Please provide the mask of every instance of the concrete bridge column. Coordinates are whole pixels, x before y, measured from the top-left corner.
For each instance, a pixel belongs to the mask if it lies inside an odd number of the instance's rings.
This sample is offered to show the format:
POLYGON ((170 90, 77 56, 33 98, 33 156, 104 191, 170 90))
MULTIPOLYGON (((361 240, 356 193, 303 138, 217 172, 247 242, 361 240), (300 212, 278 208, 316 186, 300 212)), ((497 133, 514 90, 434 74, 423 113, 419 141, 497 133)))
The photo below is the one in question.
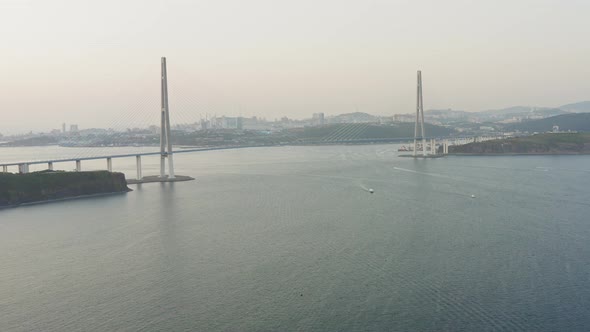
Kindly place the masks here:
POLYGON ((163 178, 165 177, 165 156, 162 152, 162 155, 160 157, 160 177, 163 178))
POLYGON ((19 164, 19 173, 20 173, 24 174, 29 173, 29 165, 25 163, 21 164, 19 164))
POLYGON ((76 160, 76 171, 79 172, 81 171, 81 160, 76 160))
POLYGON ((141 156, 139 155, 136 156, 137 172, 137 180, 141 180, 142 178, 142 173, 141 160, 141 156))
POLYGON ((107 170, 110 172, 112 172, 112 158, 108 157, 110 158, 105 159, 107 160, 107 170))
POLYGON ((433 154, 435 154, 436 155, 438 151, 437 152, 436 145, 436 139, 434 139, 432 140, 432 144, 433 154))
POLYGON ((3 172, 6 173, 8 172, 8 166, 7 165, 3 165, 3 172))
POLYGON ((54 162, 48 162, 48 169, 50 170, 54 170, 53 163, 54 162))

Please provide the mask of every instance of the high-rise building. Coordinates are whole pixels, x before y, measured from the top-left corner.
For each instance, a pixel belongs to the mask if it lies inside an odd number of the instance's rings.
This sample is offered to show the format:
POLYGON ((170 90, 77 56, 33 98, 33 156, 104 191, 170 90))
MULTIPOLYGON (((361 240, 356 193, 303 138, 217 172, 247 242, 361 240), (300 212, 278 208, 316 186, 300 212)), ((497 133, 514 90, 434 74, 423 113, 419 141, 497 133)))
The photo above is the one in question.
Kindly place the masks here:
POLYGON ((73 132, 78 132, 78 125, 76 124, 71 124, 70 127, 70 132, 75 133, 73 132))
POLYGON ((320 126, 325 124, 325 120, 324 113, 320 112, 321 113, 314 113, 312 116, 312 121, 313 125, 320 126))
POLYGON ((62 133, 65 133, 66 131, 66 123, 62 123, 62 133))

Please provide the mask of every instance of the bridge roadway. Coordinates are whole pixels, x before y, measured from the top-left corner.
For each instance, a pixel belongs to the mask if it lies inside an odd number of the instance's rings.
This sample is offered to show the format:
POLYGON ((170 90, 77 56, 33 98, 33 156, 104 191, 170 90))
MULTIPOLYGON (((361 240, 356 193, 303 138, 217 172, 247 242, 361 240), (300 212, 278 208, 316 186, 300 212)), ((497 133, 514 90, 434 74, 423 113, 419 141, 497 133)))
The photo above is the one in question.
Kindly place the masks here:
MULTIPOLYGON (((154 155, 161 155, 160 151, 155 152, 133 153, 126 154, 85 157, 79 157, 60 159, 41 160, 31 161, 24 161, 4 163, 0 163, 0 166, 16 166, 24 164, 32 165, 35 164, 42 164, 68 162, 77 161, 120 158, 154 155)), ((372 143, 397 143, 413 141, 413 137, 405 137, 401 138, 381 138, 357 139, 349 140, 345 139, 337 140, 304 140, 296 144, 288 144, 291 145, 306 145, 310 144, 315 145, 323 145, 355 143, 363 144, 372 143)), ((278 146, 276 145, 249 145, 247 146, 235 146, 213 147, 201 148, 181 149, 172 151, 174 154, 181 153, 204 151, 242 148, 272 146, 278 146)), ((456 136, 458 137, 445 138, 451 142, 456 141, 466 141, 474 138, 470 136, 456 136)), ((440 140, 440 137, 425 137, 426 140, 435 139, 440 140)))
MULTIPOLYGON (((141 156, 159 155, 163 154, 159 151, 156 152, 151 152, 135 153, 112 155, 95 156, 89 157, 80 157, 57 159, 41 160, 14 162, 4 163, 0 164, 3 173, 8 173, 8 166, 18 166, 18 173, 29 173, 29 165, 40 164, 47 164, 49 170, 53 170, 53 164, 56 163, 70 162, 75 161, 76 165, 76 171, 82 171, 81 161, 92 160, 106 159, 107 163, 107 170, 112 172, 112 158, 123 158, 136 157, 137 171, 136 184, 144 178, 142 173, 141 156)), ((181 149, 173 152, 172 154, 202 151, 219 150, 240 148, 253 147, 260 147, 258 146, 226 146, 225 147, 193 148, 181 149)), ((169 181, 173 181, 174 177, 170 177, 169 181)), ((188 179, 193 179, 189 177, 182 177, 188 179)), ((180 178, 176 180, 184 180, 180 178)))
MULTIPOLYGON (((123 158, 136 157, 137 165, 137 180, 142 179, 141 156, 159 155, 163 155, 159 150, 154 152, 132 153, 113 155, 108 155, 85 157, 78 157, 58 159, 38 160, 14 162, 0 163, 2 167, 2 172, 8 172, 8 166, 18 166, 20 173, 29 173, 29 165, 42 164, 48 164, 48 169, 53 170, 53 163, 76 162, 76 170, 81 171, 81 161, 104 159, 107 161, 107 169, 112 172, 112 159, 117 158, 123 158)), ((293 145, 311 145, 342 144, 355 144, 388 143, 410 141, 414 138, 392 138, 378 139, 359 139, 349 140, 345 139, 331 140, 300 141, 299 144, 290 144, 293 145)), ((220 150, 242 148, 272 146, 277 145, 251 145, 247 146, 233 146, 180 149, 172 152, 173 154, 203 151, 220 150)), ((465 144, 472 141, 480 141, 492 139, 496 139, 499 137, 482 137, 480 138, 456 137, 444 139, 443 147, 444 145, 443 154, 447 153, 449 143, 454 144, 465 144)), ((431 144, 431 152, 436 145, 436 138, 425 138, 423 139, 431 144)))
MULTIPOLYGON (((56 163, 78 161, 119 158, 132 157, 154 155, 161 155, 160 151, 156 152, 152 152, 136 153, 113 155, 109 155, 86 157, 80 157, 60 159, 44 160, 31 161, 27 161, 4 163, 0 164, 0 166, 16 166, 24 164, 32 165, 35 164, 43 164, 56 163)), ((202 148, 187 149, 175 150, 172 154, 182 153, 202 151, 217 150, 232 149, 246 147, 260 147, 258 146, 228 146, 224 147, 202 148)))

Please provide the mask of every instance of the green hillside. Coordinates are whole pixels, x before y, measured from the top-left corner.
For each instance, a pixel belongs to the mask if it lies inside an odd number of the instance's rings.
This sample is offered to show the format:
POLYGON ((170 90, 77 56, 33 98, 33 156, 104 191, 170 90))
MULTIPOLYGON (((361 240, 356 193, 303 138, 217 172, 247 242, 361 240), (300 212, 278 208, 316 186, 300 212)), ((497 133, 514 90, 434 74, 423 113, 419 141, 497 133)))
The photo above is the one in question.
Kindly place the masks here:
POLYGON ((488 141, 454 146, 449 146, 449 153, 454 154, 586 154, 590 153, 590 133, 548 133, 546 134, 540 134, 522 137, 488 141))
POLYGON ((505 128, 506 131, 537 132, 546 132, 551 131, 554 125, 559 126, 560 131, 577 131, 590 132, 590 113, 576 113, 572 114, 565 114, 538 120, 534 120, 508 125, 505 128))
MULTIPOLYGON (((361 124, 335 124, 319 127, 307 127, 297 135, 302 139, 309 140, 328 141, 349 140, 391 139, 414 137, 414 123, 396 123, 388 125, 381 125, 375 124, 363 123, 361 124)), ((449 128, 430 124, 425 124, 425 131, 427 136, 447 136, 455 132, 454 130, 449 128)))
POLYGON ((573 103, 561 106, 559 108, 566 111, 571 112, 590 112, 590 101, 583 101, 581 102, 573 103))
POLYGON ((0 173, 0 208, 3 207, 21 204, 89 195, 131 191, 128 187, 123 173, 113 173, 106 171, 72 172, 54 171, 42 171, 24 174, 0 173))

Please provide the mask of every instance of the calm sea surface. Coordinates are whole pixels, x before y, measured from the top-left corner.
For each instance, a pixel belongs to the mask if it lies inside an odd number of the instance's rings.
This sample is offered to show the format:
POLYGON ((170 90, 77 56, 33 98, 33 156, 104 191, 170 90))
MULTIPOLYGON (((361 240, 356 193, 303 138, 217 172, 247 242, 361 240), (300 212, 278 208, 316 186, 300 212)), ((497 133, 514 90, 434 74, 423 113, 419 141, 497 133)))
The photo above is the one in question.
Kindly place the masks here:
MULTIPOLYGON (((168 184, 130 185, 134 191, 124 194, 0 210, 0 331, 219 331, 365 331, 369 330, 416 331, 450 330, 455 331, 590 331, 590 156, 451 157, 427 160, 399 158, 396 145, 370 145, 364 146, 272 147, 176 154, 177 173, 195 177, 196 181, 168 184)), ((36 148, 0 148, 1 161, 128 152, 124 149, 36 148)), ((135 177, 135 159, 114 159, 114 168, 135 177)), ((143 158, 144 174, 157 174, 158 157, 143 158)), ((83 169, 106 168, 106 161, 82 162, 83 169)), ((63 163, 56 168, 74 169, 74 163, 63 163)))

